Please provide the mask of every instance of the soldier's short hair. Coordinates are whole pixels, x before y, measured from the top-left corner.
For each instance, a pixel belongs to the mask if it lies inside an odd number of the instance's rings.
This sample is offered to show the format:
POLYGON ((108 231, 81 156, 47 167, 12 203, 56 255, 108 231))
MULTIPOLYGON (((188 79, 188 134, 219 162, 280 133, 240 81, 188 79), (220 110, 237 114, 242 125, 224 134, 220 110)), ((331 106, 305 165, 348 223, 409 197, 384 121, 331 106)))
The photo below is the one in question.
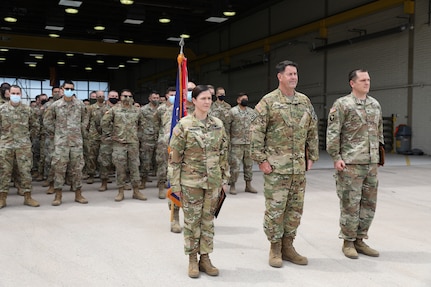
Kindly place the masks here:
POLYGON ((248 96, 248 94, 244 92, 240 92, 237 97, 237 99, 243 96, 248 96))
POLYGON ((355 80, 357 76, 357 73, 360 72, 369 72, 365 69, 355 69, 351 71, 350 71, 348 75, 348 82, 350 83, 351 80, 355 80))
POLYGON ((277 74, 280 73, 284 72, 285 68, 288 66, 292 66, 298 69, 298 67, 297 63, 294 62, 289 60, 284 60, 276 65, 276 70, 277 74))
POLYGON ((205 91, 208 91, 209 89, 207 85, 198 85, 193 89, 192 94, 192 98, 195 98, 196 99, 199 94, 205 91))
POLYGON ((63 83, 62 87, 63 87, 67 84, 71 84, 71 85, 75 86, 73 82, 74 81, 69 80, 65 80, 63 83))

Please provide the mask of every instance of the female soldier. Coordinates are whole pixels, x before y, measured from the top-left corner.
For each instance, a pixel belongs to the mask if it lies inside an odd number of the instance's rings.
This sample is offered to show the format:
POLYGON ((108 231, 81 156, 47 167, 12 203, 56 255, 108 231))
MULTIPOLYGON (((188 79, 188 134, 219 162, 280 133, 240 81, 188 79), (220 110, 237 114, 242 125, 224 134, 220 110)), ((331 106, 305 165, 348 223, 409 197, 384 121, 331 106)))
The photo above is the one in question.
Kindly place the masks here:
POLYGON ((213 99, 207 86, 199 85, 192 90, 192 101, 195 106, 194 113, 181 119, 175 127, 170 143, 169 172, 172 191, 180 193, 182 206, 184 213, 184 222, 185 254, 189 256, 189 264, 188 275, 193 278, 199 277, 199 270, 216 277, 220 271, 212 265, 208 254, 213 251, 213 244, 214 228, 213 219, 221 188, 226 189, 226 185, 229 178, 228 159, 228 140, 221 120, 207 115, 213 99), (200 254, 199 265, 196 257, 200 254))

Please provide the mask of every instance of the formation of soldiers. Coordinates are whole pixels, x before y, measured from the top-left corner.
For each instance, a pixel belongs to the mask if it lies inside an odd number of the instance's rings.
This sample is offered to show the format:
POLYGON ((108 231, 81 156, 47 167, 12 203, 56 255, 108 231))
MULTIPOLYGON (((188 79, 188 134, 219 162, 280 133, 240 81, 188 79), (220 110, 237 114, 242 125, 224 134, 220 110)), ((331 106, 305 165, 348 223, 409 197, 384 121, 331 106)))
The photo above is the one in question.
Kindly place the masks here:
MULTIPOLYGON (((16 89, 21 93, 20 87, 3 84, 1 102, 4 111, 0 120, 2 136, 21 137, 30 148, 25 157, 10 157, 11 166, 10 173, 1 173, 3 186, 0 192, 0 208, 6 206, 6 200, 11 179, 21 195, 31 194, 31 180, 42 181, 47 194, 54 194, 53 207, 62 204, 63 185, 70 185, 70 189, 75 192, 75 201, 82 204, 89 203, 82 193, 82 179, 88 184, 94 184, 96 176, 100 178, 101 184, 97 191, 104 192, 116 174, 118 193, 114 201, 122 201, 124 197, 124 190, 133 189, 133 198, 143 200, 147 198, 139 191, 145 189, 150 175, 155 175, 157 179, 158 196, 161 200, 166 198, 166 190, 169 185, 167 176, 168 146, 170 135, 175 87, 169 87, 163 96, 154 91, 149 94, 147 105, 136 107, 131 90, 124 89, 120 93, 114 90, 109 91, 106 100, 104 91, 92 91, 88 101, 81 101, 76 96, 73 82, 65 81, 61 87, 56 86, 52 88, 52 96, 48 98, 46 94, 38 95, 29 107, 19 99, 17 103, 20 109, 15 108, 10 100, 10 91, 16 89), (25 126, 20 127, 25 133, 3 127, 13 118, 25 126), (12 117, 6 111, 11 109, 20 115, 12 117), (29 166, 29 170, 21 168, 23 161, 29 166), (29 118, 24 120, 20 114, 29 118)), ((249 126, 255 115, 254 110, 248 107, 248 96, 242 92, 237 98, 238 106, 233 107, 225 101, 226 95, 224 88, 220 87, 216 89, 209 85, 211 93, 216 99, 209 113, 221 119, 226 128, 231 144, 229 151, 232 174, 230 194, 236 194, 235 183, 238 177, 241 162, 244 166, 244 178, 246 182, 246 192, 258 193, 251 185, 252 175, 252 162, 249 152, 249 126)), ((178 233, 182 231, 179 221, 179 208, 175 206, 171 231, 178 233)), ((191 92, 196 85, 189 81, 187 108, 189 114, 193 113, 194 107, 191 98, 191 92)), ((34 199, 27 199, 24 204, 32 206, 40 206, 34 199)))

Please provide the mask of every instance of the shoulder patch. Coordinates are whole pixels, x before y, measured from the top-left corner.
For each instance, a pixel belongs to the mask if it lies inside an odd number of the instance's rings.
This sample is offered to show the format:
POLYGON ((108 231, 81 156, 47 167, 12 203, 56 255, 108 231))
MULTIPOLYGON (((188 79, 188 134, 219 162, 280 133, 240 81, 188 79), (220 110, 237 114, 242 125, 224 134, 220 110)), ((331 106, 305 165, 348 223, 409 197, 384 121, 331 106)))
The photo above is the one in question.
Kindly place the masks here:
POLYGON ((330 110, 330 113, 332 113, 336 112, 336 108, 334 107, 333 106, 330 110))

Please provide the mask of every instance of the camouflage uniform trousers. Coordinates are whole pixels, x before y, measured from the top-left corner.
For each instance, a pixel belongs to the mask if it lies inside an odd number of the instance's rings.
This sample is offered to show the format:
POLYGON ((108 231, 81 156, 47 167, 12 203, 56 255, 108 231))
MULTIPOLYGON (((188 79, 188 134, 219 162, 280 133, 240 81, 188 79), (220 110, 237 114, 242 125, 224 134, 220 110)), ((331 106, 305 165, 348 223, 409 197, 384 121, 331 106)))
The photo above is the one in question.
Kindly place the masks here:
POLYGON ((181 201, 184 214, 184 250, 186 255, 194 253, 207 254, 212 253, 213 249, 214 225, 214 213, 217 205, 220 188, 210 189, 193 188, 185 186, 181 186, 181 201))
POLYGON ((230 179, 230 183, 236 183, 238 179, 240 170, 240 165, 243 164, 244 176, 244 181, 251 181, 253 176, 252 169, 253 165, 253 161, 250 156, 250 144, 232 144, 229 156, 230 173, 231 175, 230 179))
POLYGON ((148 177, 149 171, 150 171, 153 164, 153 160, 156 146, 156 142, 154 141, 144 141, 146 142, 141 142, 140 147, 140 172, 142 177, 148 177))
POLYGON ((353 241, 357 238, 368 239, 367 234, 375 214, 377 197, 378 180, 377 177, 377 164, 348 164, 344 170, 335 174, 337 194, 340 200, 340 208, 341 212, 340 217, 340 231, 339 238, 353 241))
POLYGON ((159 141, 156 152, 157 172, 158 185, 159 184, 164 184, 167 180, 168 159, 168 148, 166 143, 164 142, 159 141))
POLYGON ((124 144, 115 142, 113 144, 113 149, 112 158, 116 168, 117 176, 117 184, 118 188, 122 188, 125 186, 128 176, 127 171, 131 172, 130 173, 130 179, 133 187, 138 187, 140 183, 139 167, 140 163, 139 156, 139 143, 128 143, 124 144))
POLYGON ((88 159, 86 162, 87 170, 87 174, 93 176, 95 176, 98 169, 98 158, 100 147, 101 140, 88 140, 87 143, 88 159))
POLYGON ((99 152, 98 157, 98 161, 100 173, 100 179, 103 180, 107 180, 114 169, 113 163, 112 161, 113 145, 112 141, 106 141, 102 140, 100 144, 99 152))
POLYGON ((45 135, 42 135, 41 133, 40 140, 40 152, 39 150, 40 155, 38 167, 38 171, 39 175, 46 176, 45 171, 45 135))
POLYGON ((31 147, 13 149, 15 148, 0 148, 0 192, 8 192, 11 178, 14 173, 14 180, 17 186, 19 185, 23 192, 31 192, 31 181, 32 156, 31 147))
POLYGON ((286 175, 288 174, 279 174, 272 172, 272 173, 264 175, 264 185, 265 207, 266 207, 263 227, 268 240, 274 244, 285 236, 295 237, 298 226, 299 226, 303 211, 305 187, 306 185, 306 179, 304 174, 286 175))
POLYGON ((45 168, 44 166, 45 171, 46 172, 44 172, 47 177, 46 181, 50 183, 55 181, 54 180, 54 171, 51 167, 53 154, 54 154, 54 141, 53 137, 47 136, 46 135, 45 142, 45 168))
POLYGON ((38 171, 39 169, 38 164, 39 166, 40 156, 40 139, 38 138, 33 138, 32 141, 32 150, 33 162, 32 171, 38 171))
POLYGON ((71 186, 71 190, 74 191, 81 189, 82 185, 82 171, 84 163, 83 152, 82 146, 75 146, 71 147, 67 146, 55 146, 54 152, 52 158, 52 164, 51 168, 54 172, 54 189, 62 189, 65 182, 66 173, 70 180, 71 186))
POLYGON ((89 150, 89 141, 85 136, 83 139, 83 155, 84 161, 83 174, 88 175, 89 150))

